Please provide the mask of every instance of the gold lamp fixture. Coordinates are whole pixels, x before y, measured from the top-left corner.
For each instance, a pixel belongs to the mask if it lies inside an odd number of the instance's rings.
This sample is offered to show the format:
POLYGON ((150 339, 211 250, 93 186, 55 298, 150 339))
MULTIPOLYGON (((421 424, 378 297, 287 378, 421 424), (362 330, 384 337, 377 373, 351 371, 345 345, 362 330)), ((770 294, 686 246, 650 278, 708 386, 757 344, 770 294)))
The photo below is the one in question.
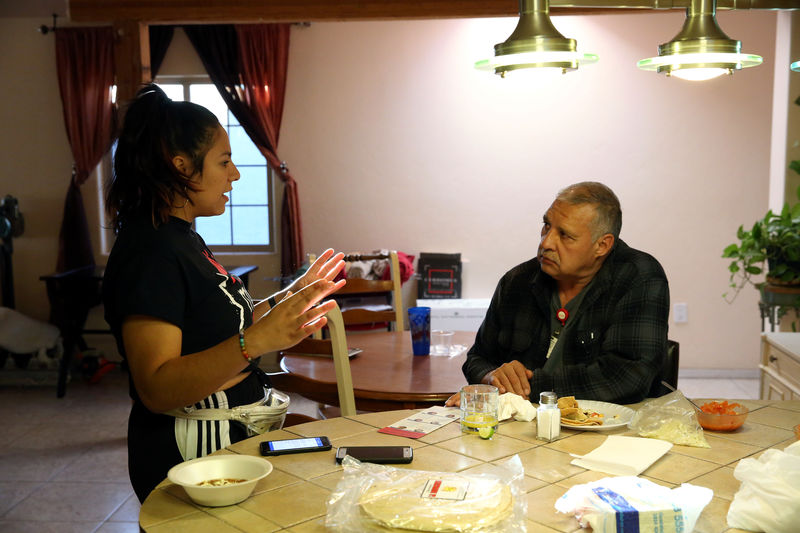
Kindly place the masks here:
POLYGON ((715 18, 716 0, 691 0, 682 30, 669 42, 659 46, 659 56, 641 60, 636 64, 640 69, 660 72, 683 79, 695 81, 709 80, 724 74, 732 74, 734 70, 760 65, 763 61, 761 56, 741 53, 741 41, 731 39, 721 30, 715 18))
POLYGON ((575 40, 563 36, 553 25, 549 17, 549 0, 520 0, 520 16, 517 26, 507 40, 494 46, 495 57, 475 62, 475 68, 481 70, 492 70, 503 78, 509 73, 523 69, 551 69, 564 73, 578 69, 579 64, 595 63, 598 59, 597 55, 578 52, 575 40))

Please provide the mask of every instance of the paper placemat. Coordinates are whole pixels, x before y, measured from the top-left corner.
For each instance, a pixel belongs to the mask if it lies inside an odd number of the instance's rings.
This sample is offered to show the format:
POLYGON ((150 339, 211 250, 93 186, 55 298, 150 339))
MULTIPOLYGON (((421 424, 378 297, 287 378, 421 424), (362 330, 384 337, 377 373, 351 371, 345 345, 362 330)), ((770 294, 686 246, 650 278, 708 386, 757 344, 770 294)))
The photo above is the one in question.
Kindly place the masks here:
POLYGON ((576 456, 570 463, 591 470, 598 471, 614 475, 635 476, 640 474, 661 457, 672 447, 672 443, 657 439, 634 437, 611 435, 599 446, 584 456, 576 456))
POLYGON ((379 429, 378 432, 412 438, 419 438, 451 422, 460 420, 460 408, 452 407, 435 406, 394 423, 389 426, 379 429))

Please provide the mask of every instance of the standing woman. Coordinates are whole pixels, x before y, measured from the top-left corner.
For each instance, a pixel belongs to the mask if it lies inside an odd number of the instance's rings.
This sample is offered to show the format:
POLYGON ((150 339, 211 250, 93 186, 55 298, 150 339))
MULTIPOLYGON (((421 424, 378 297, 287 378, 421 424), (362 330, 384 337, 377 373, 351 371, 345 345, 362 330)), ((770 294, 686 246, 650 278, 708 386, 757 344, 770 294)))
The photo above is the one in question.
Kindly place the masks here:
POLYGON ((265 400, 266 375, 257 367, 257 356, 290 347, 326 324, 324 314, 334 306, 333 302, 318 303, 344 283, 331 281, 343 266, 342 256, 328 249, 293 286, 255 305, 240 279, 226 272, 191 226, 196 217, 222 215, 233 183, 241 176, 231 160, 231 147, 226 132, 211 111, 190 102, 172 102, 156 84, 143 87, 127 110, 115 155, 113 176, 107 186, 106 203, 117 237, 107 263, 103 287, 105 317, 130 370, 130 394, 133 400, 128 427, 129 475, 137 496, 141 502, 176 463, 208 454, 247 437, 245 426, 228 420, 197 422, 164 414, 188 405, 197 408, 229 408, 265 400))

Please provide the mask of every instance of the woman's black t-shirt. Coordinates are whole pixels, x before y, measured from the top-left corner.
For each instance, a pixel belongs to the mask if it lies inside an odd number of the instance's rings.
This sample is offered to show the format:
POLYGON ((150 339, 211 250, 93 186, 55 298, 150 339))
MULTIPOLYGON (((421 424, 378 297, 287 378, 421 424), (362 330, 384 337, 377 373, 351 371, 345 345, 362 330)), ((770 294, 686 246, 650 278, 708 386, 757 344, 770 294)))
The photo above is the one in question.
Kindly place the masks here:
POLYGON ((192 230, 190 223, 171 216, 167 223, 155 228, 149 219, 135 219, 126 224, 120 232, 108 260, 103 285, 105 316, 115 336, 121 355, 125 357, 125 350, 121 340, 121 326, 124 319, 132 315, 145 315, 171 322, 182 330, 182 355, 205 350, 232 336, 253 323, 253 301, 239 278, 228 273, 216 260, 200 236, 192 230))
MULTIPOLYGON (((239 278, 228 273, 216 260, 200 236, 192 230, 190 223, 173 217, 156 228, 148 217, 127 221, 119 233, 106 266, 103 287, 105 317, 114 335, 121 355, 127 358, 122 337, 122 323, 127 316, 143 315, 167 321, 182 330, 181 356, 205 350, 231 337, 252 324, 254 305, 252 299, 239 278)), ((188 431, 193 432, 192 449, 187 457, 183 456, 175 439, 187 432, 186 421, 150 411, 142 404, 131 377, 129 394, 134 401, 128 426, 129 469, 131 481, 141 502, 156 485, 164 479, 169 468, 188 457, 205 455, 247 436, 246 432, 234 423, 189 423, 188 431)), ((230 407, 254 402, 263 398, 264 389, 252 373, 247 379, 222 393, 217 393, 194 405, 198 407, 230 407)))

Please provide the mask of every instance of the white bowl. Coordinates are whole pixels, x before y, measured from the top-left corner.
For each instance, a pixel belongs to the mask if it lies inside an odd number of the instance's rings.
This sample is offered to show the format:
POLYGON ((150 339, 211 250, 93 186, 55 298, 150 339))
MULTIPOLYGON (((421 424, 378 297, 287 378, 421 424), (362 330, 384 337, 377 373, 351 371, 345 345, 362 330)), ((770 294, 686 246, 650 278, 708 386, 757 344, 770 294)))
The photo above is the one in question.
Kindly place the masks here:
POLYGON ((262 458, 254 456, 234 454, 224 454, 204 457, 183 462, 171 468, 168 473, 168 478, 172 483, 183 486, 190 498, 197 504, 214 507, 232 505, 242 501, 249 497, 258 481, 268 475, 273 468, 270 462, 262 458), (199 483, 216 479, 245 479, 246 481, 220 486, 198 486, 199 483))

